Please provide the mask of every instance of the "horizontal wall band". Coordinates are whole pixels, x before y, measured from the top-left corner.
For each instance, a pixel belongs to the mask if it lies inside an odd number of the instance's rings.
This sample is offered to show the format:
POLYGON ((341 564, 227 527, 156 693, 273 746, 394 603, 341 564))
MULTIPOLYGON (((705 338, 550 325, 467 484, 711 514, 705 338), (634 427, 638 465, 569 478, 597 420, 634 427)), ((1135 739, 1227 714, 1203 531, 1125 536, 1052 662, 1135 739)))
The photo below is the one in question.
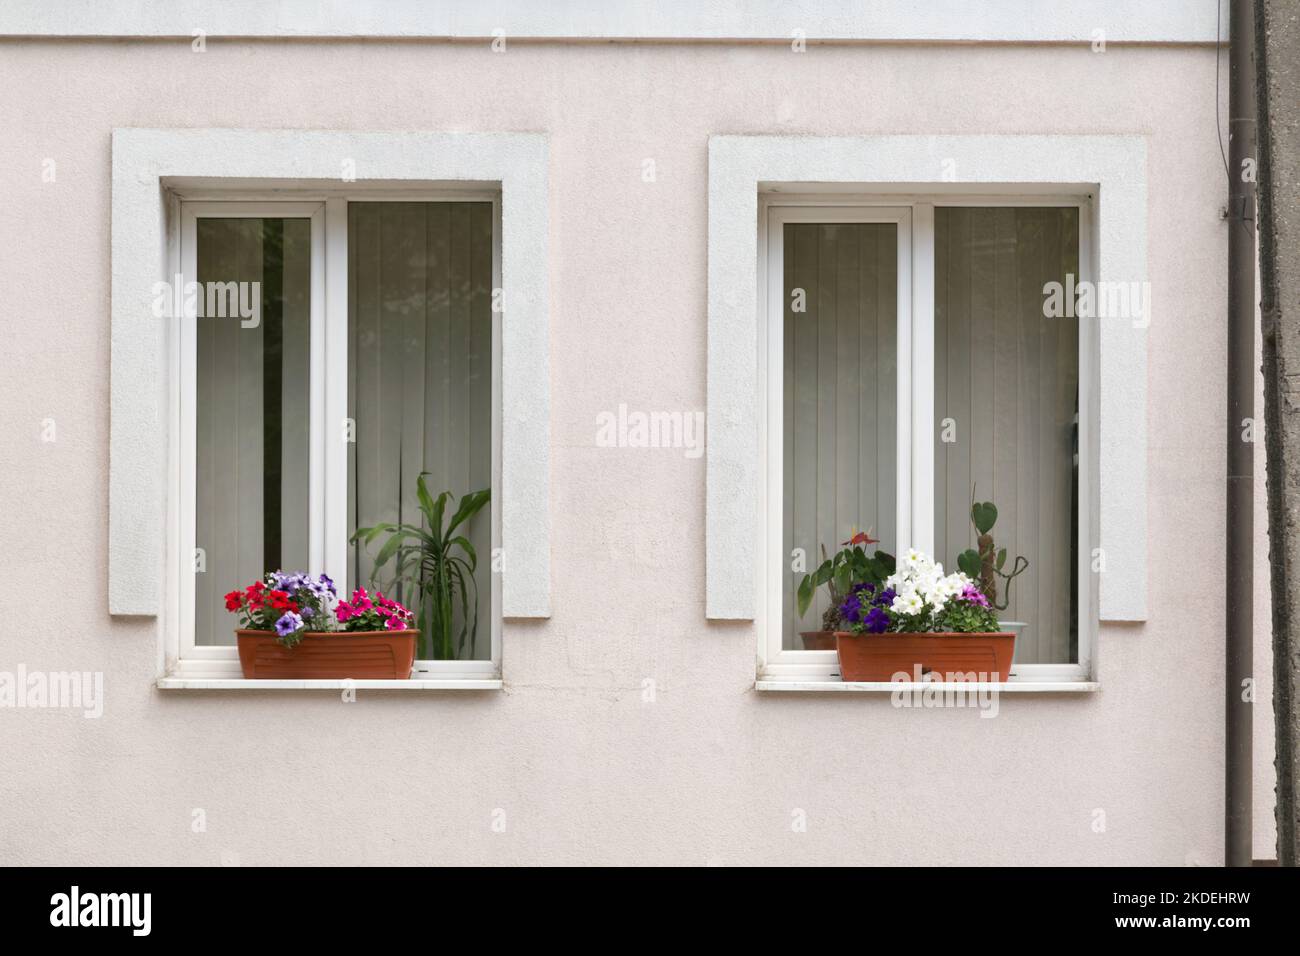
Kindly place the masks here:
MULTIPOLYGON (((1027 43, 1094 42, 1100 30, 1107 43, 1216 43, 1216 9, 1206 0, 953 0, 796 0, 748 0, 744 3, 712 3, 699 0, 584 0, 551 5, 525 0, 387 0, 381 4, 323 3, 317 0, 146 0, 127 5, 95 0, 7 0, 0 8, 0 37, 193 37, 197 31, 211 38, 329 38, 488 39, 674 41, 789 41, 798 36, 812 42, 986 42, 1027 43)), ((1227 37, 1227 2, 1223 9, 1218 35, 1227 37)))

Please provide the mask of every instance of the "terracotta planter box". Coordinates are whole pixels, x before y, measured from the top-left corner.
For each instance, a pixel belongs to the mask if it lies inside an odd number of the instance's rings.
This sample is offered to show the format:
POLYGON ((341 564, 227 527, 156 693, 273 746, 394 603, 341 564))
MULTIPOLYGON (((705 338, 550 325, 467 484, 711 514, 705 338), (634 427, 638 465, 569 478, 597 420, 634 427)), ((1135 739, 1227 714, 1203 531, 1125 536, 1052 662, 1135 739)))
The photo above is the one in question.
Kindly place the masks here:
POLYGON ((238 650, 243 676, 249 679, 409 679, 415 657, 417 630, 340 633, 306 632, 296 647, 288 648, 279 643, 274 632, 236 629, 238 650))
POLYGON ((799 633, 805 650, 836 650, 835 631, 810 631, 799 633))
POLYGON ((959 633, 910 633, 858 634, 837 631, 835 635, 842 680, 848 682, 889 682, 901 671, 912 681, 918 669, 921 675, 933 673, 942 680, 951 674, 958 680, 971 679, 1002 681, 1008 679, 1014 654, 1015 634, 1008 632, 967 634, 959 633))

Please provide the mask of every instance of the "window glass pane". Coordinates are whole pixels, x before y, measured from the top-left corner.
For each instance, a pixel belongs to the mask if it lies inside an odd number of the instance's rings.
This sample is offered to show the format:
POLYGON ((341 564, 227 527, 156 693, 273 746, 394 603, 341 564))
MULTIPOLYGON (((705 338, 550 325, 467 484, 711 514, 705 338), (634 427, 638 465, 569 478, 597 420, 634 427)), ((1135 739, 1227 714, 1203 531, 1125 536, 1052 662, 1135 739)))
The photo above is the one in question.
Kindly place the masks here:
MULTIPOLYGON (((419 508, 416 479, 423 471, 432 497, 448 491, 456 498, 446 508, 448 518, 466 494, 490 488, 492 473, 492 204, 484 202, 367 202, 349 204, 349 415, 355 423, 355 440, 349 452, 349 531, 386 522, 428 527, 419 508)), ((459 529, 477 554, 476 572, 466 576, 467 601, 463 605, 455 588, 449 641, 434 632, 432 603, 424 602, 425 628, 419 653, 422 659, 488 660, 491 656, 491 503, 459 529)), ((367 547, 349 546, 348 586, 369 585, 384 535, 367 547)), ((390 594, 415 610, 420 603, 407 585, 390 594)), ((378 583, 386 586, 392 566, 381 569, 378 583)), ((465 556, 463 549, 453 548, 452 555, 465 556)))
POLYGON ((221 597, 277 568, 306 569, 308 550, 310 223, 309 219, 205 218, 197 220, 197 278, 200 290, 197 312, 196 542, 202 561, 195 576, 195 638, 197 645, 234 644, 233 621, 221 597))
POLYGON ((1074 208, 990 208, 942 207, 936 209, 935 287, 935 538, 937 557, 950 567, 964 548, 978 549, 977 534, 970 521, 972 486, 977 500, 995 502, 999 514, 991 533, 996 549, 1007 548, 1006 570, 1010 571, 1018 554, 1028 560, 1028 568, 1010 584, 997 577, 998 602, 1010 601, 998 617, 1004 622, 1024 622, 1015 647, 1017 663, 1066 663, 1078 661, 1076 564, 1077 500, 1078 320, 1044 317, 1045 284, 1078 275, 1078 211, 1074 208))
MULTIPOLYGON (((810 571, 822 561, 822 547, 830 556, 856 531, 870 531, 881 543, 872 547, 894 552, 896 539, 897 293, 897 225, 892 223, 792 223, 784 225, 784 509, 783 556, 802 548, 810 571)), ((803 573, 785 574, 783 649, 804 650, 800 632, 819 630, 829 600, 823 587, 805 616, 799 618, 795 592, 803 573)))

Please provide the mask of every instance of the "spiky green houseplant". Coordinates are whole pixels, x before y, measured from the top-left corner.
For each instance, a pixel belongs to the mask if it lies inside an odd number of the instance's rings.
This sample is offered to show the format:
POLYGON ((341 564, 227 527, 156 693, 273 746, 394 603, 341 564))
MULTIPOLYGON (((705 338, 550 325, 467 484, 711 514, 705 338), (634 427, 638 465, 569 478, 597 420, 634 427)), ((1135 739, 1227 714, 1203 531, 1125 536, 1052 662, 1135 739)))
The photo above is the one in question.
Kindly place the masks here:
POLYGON ((971 501, 971 521, 977 533, 977 549, 968 549, 959 554, 957 560, 958 568, 977 583, 980 590, 995 610, 1004 611, 1009 606, 1013 581, 1029 567, 1028 558, 1017 556, 1010 571, 1003 571, 1007 558, 1007 548, 997 548, 991 533, 998 516, 997 507, 991 502, 977 502, 971 501), (998 602, 999 580, 1005 585, 1002 602, 998 602))
POLYGON ((445 517, 448 504, 456 499, 448 490, 433 498, 428 490, 423 472, 417 478, 417 497, 422 519, 420 526, 408 523, 382 523, 358 530, 351 540, 367 547, 382 535, 387 535, 376 554, 370 580, 371 586, 382 589, 400 601, 418 608, 419 658, 445 660, 462 658, 467 645, 472 656, 477 636, 478 591, 474 575, 477 564, 476 551, 464 533, 456 530, 473 518, 490 500, 490 488, 464 495, 450 518, 445 517), (454 627, 458 608, 461 622, 458 630, 454 627))

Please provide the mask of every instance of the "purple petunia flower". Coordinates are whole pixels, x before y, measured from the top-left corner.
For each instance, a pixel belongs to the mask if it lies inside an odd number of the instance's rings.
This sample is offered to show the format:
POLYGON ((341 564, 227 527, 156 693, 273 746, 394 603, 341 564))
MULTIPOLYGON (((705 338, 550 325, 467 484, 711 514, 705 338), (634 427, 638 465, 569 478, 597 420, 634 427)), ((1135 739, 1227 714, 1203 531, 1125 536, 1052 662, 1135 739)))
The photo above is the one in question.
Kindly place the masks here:
POLYGON ((291 611, 287 612, 276 621, 275 626, 276 633, 282 638, 294 632, 304 626, 303 619, 296 613, 291 611))
POLYGON ((275 589, 282 590, 292 595, 310 582, 310 576, 303 572, 286 572, 282 570, 271 573, 271 586, 275 589))
POLYGON ((867 615, 865 619, 865 628, 868 632, 877 634, 884 633, 887 629, 890 623, 889 615, 886 611, 879 607, 873 607, 867 615))

